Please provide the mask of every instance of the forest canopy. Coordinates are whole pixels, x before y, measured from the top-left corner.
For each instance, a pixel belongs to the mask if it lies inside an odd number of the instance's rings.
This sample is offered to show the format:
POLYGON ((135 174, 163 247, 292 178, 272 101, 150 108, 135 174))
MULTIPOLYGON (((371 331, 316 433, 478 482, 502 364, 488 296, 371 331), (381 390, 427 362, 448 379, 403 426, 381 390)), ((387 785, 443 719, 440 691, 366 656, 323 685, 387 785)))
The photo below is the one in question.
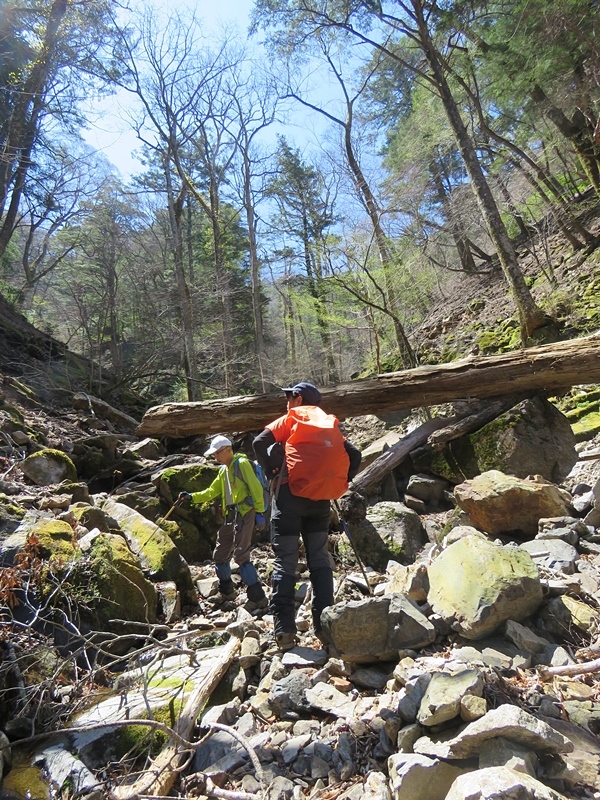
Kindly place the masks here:
POLYGON ((514 320, 512 348, 540 341, 561 323, 553 309, 542 305, 531 288, 539 278, 555 293, 560 290, 548 244, 547 231, 559 231, 572 251, 586 255, 598 245, 584 211, 600 201, 600 8, 596 0, 393 0, 255 0, 249 34, 208 35, 199 17, 181 10, 164 17, 143 4, 130 11, 111 1, 3 0, 0 9, 0 294, 35 325, 97 364, 114 384, 127 384, 150 399, 194 400, 267 391, 301 377, 322 385, 439 360, 421 338, 421 324, 440 288, 479 274, 500 275, 514 320), (130 120, 144 161, 138 174, 126 180, 83 139, 90 103, 117 94, 131 99, 130 120), (297 129, 303 113, 323 120, 320 147, 308 147, 297 129), (536 274, 524 274, 522 243, 537 235, 536 274))

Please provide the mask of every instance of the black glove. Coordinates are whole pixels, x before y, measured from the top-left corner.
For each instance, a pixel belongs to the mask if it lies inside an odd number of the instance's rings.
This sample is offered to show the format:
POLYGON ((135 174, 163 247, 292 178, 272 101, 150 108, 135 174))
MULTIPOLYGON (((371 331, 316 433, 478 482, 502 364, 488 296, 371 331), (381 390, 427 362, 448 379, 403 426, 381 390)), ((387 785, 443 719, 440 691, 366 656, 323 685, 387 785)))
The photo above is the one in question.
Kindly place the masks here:
POLYGON ((178 494, 177 503, 181 505, 187 506, 191 505, 192 497, 191 493, 183 491, 178 494))

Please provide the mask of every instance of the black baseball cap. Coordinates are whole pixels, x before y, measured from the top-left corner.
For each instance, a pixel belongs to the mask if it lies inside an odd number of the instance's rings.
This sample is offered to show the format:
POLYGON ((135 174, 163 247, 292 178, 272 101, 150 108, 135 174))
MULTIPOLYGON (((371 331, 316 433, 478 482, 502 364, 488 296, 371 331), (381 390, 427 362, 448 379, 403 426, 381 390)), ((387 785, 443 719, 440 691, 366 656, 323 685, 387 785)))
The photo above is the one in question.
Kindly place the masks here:
POLYGON ((301 382, 292 387, 282 388, 283 392, 297 396, 301 396, 307 405, 313 405, 317 406, 321 400, 321 394, 317 388, 313 384, 306 382, 301 382))

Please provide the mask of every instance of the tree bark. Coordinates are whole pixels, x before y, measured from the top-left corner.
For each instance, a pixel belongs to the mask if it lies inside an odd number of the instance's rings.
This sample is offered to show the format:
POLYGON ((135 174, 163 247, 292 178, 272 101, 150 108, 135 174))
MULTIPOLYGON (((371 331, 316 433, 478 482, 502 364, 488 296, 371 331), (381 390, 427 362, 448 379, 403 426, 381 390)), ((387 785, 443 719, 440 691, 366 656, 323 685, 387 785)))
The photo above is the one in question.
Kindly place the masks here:
MULTIPOLYGON (((322 391, 322 408, 342 418, 395 410, 425 407, 467 398, 486 398, 531 391, 558 392, 579 384, 600 382, 600 333, 586 338, 535 347, 489 357, 473 357, 442 365, 421 367, 342 384, 322 391)), ((173 403, 157 406, 147 411, 137 432, 141 435, 175 437, 260 430, 269 422, 286 412, 286 398, 282 393, 253 396, 244 396, 194 403, 173 403)))

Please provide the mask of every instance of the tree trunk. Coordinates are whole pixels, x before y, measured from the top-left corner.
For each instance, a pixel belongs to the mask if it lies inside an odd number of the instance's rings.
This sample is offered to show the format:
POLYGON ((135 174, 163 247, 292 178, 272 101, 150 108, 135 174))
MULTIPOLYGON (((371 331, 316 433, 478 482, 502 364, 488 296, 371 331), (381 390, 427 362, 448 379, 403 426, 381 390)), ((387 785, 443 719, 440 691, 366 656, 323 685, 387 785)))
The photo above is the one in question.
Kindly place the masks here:
POLYGON ((476 154, 474 145, 469 135, 449 86, 437 51, 431 38, 423 12, 423 0, 411 0, 419 30, 420 43, 429 66, 470 179, 471 185, 497 251, 500 262, 514 299, 519 317, 522 339, 525 344, 534 331, 546 325, 550 320, 535 302, 526 284, 518 262, 516 253, 501 218, 499 211, 476 154))
MULTIPOLYGON (((371 379, 359 380, 322 390, 324 409, 342 418, 436 405, 466 398, 486 398, 531 391, 558 392, 579 384, 600 382, 600 333, 586 338, 535 347, 489 357, 474 357, 438 366, 427 366, 399 372, 383 374, 371 379)), ((286 410, 286 400, 283 393, 255 396, 244 396, 198 403, 172 403, 154 407, 146 413, 138 430, 139 435, 173 437, 259 430, 286 410)))
POLYGON ((569 120, 562 110, 554 105, 540 86, 536 84, 530 94, 534 102, 542 107, 545 114, 554 124, 560 132, 573 146, 588 178, 596 193, 600 198, 600 149, 596 146, 592 132, 588 130, 587 123, 585 117, 581 112, 575 114, 573 120, 569 120))
MULTIPOLYGON (((45 91, 55 51, 58 32, 68 7, 66 0, 54 0, 49 15, 43 42, 39 50, 39 56, 34 63, 29 75, 17 97, 8 125, 3 150, 0 159, 0 217, 3 213, 12 177, 13 165, 20 161, 23 149, 28 150, 35 137, 38 116, 42 105, 41 98, 45 91), (30 115, 30 109, 33 104, 33 110, 30 115)), ((21 161, 21 166, 27 168, 29 159, 27 154, 26 163, 21 161)))
POLYGON ((359 194, 363 201, 372 225, 382 267, 386 293, 389 305, 391 309, 395 336, 400 355, 402 366, 407 367, 417 366, 417 359, 402 325, 398 317, 396 292, 393 283, 392 274, 394 270, 394 262, 387 239, 380 222, 380 209, 355 155, 352 140, 352 105, 347 102, 347 119, 344 125, 344 140, 347 159, 359 194))
POLYGON ((171 229, 174 266, 182 324, 186 375, 187 393, 190 401, 195 401, 201 397, 199 375, 194 340, 194 332, 193 311, 190 293, 185 274, 183 251, 182 226, 183 204, 187 193, 186 184, 182 183, 178 196, 174 196, 169 162, 166 158, 164 168, 167 187, 169 217, 171 229))

